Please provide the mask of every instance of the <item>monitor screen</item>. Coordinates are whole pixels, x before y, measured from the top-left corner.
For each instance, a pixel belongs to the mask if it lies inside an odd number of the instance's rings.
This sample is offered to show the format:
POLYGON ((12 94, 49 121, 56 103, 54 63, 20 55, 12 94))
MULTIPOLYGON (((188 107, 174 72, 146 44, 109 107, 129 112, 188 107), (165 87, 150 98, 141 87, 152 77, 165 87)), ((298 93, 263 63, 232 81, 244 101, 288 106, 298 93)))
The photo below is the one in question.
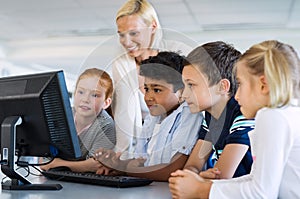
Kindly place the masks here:
POLYGON ((1 160, 3 160, 7 155, 3 148, 7 151, 7 147, 4 147, 9 140, 10 138, 4 134, 5 123, 6 119, 17 116, 21 118, 21 123, 15 126, 14 151, 16 157, 25 156, 50 157, 59 157, 65 159, 76 159, 81 157, 81 152, 75 126, 71 107, 63 71, 51 72, 0 78, 0 99, 1 149, 1 160))
POLYGON ((9 116, 20 116, 22 119, 22 123, 16 127, 16 152, 18 156, 60 157, 66 159, 74 159, 80 157, 80 149, 70 104, 69 97, 65 82, 63 71, 53 72, 11 77, 0 78, 0 123, 2 124, 3 120, 9 116))

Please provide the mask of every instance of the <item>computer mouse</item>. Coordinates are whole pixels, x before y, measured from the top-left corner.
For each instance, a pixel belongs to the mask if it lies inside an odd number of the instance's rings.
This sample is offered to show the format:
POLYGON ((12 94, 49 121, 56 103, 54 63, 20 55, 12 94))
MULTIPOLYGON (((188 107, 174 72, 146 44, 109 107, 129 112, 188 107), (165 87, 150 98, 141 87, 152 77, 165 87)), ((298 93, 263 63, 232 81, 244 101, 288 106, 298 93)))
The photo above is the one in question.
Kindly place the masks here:
POLYGON ((57 166, 59 167, 54 167, 49 169, 49 171, 71 171, 71 169, 69 167, 65 166, 57 166))

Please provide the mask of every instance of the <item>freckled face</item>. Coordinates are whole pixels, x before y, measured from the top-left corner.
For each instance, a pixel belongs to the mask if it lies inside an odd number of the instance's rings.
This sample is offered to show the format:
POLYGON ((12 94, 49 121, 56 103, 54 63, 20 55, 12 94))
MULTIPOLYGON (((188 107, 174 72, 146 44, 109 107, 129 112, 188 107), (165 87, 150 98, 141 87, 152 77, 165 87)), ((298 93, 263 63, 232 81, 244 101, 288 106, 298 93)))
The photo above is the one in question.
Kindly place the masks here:
POLYGON ((101 112, 102 108, 106 105, 105 100, 105 88, 101 87, 98 83, 99 78, 95 77, 88 77, 90 78, 85 78, 80 80, 75 91, 74 98, 74 106, 76 113, 76 114, 80 114, 81 116, 88 117, 95 117, 101 112))

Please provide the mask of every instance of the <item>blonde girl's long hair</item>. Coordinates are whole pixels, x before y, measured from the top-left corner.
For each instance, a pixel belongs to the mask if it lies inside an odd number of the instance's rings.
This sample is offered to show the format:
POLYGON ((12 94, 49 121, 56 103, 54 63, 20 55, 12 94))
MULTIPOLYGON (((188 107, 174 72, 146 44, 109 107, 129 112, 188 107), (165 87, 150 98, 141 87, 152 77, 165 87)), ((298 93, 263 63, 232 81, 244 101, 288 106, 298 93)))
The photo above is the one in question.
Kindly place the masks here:
POLYGON ((251 73, 255 75, 265 75, 267 81, 269 86, 270 94, 270 102, 269 107, 272 108, 280 107, 289 104, 294 97, 299 100, 300 82, 300 63, 299 58, 296 53, 292 46, 285 44, 275 40, 269 40, 260 43, 253 46, 248 50, 241 56, 240 60, 245 60, 248 68, 251 73))

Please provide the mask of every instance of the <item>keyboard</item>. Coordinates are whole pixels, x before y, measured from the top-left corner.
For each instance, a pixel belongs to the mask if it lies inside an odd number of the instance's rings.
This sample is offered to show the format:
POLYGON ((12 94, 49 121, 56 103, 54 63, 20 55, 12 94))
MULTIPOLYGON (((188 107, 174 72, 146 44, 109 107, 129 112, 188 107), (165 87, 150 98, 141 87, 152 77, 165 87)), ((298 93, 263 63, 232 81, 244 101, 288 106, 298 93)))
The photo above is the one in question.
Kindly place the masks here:
POLYGON ((149 179, 144 178, 125 176, 112 176, 100 175, 93 173, 81 173, 70 171, 57 171, 53 170, 53 172, 51 169, 47 171, 42 171, 42 174, 46 177, 52 180, 65 181, 79 183, 97 185, 122 188, 132 187, 145 186, 150 184, 154 181, 149 179))

